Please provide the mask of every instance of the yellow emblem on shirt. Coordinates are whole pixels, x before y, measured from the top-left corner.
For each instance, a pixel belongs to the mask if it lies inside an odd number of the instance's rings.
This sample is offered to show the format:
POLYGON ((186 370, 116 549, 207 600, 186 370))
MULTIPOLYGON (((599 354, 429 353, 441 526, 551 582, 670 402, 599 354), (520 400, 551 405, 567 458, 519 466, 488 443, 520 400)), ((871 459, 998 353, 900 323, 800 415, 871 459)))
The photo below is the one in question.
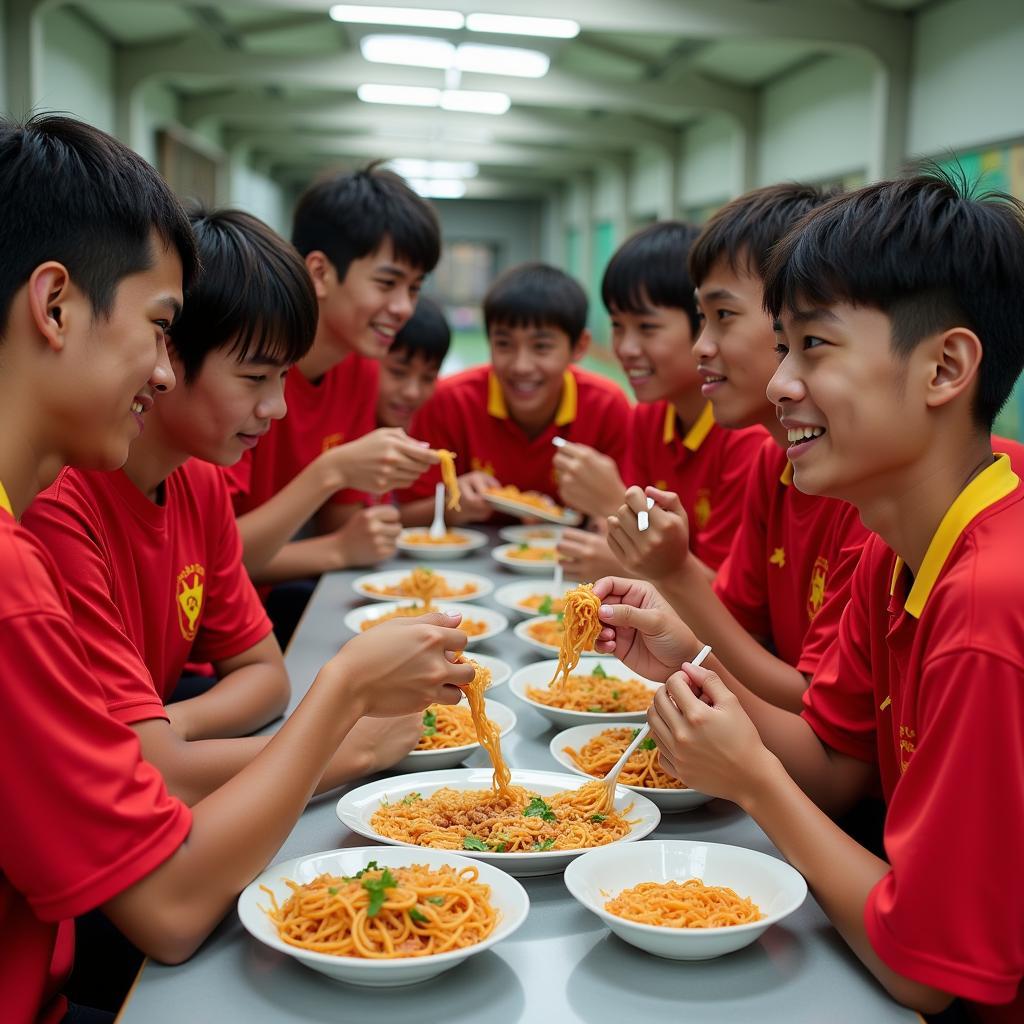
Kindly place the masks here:
POLYGON ((710 520, 711 512, 710 490, 706 488, 702 488, 697 491, 694 507, 694 512, 695 522, 698 529, 704 529, 710 520))
POLYGON ((807 610, 809 619, 813 619, 820 609, 824 601, 828 569, 828 561, 820 555, 816 560, 813 567, 809 587, 807 603, 807 610))
POLYGON ((475 457, 471 457, 470 464, 472 471, 481 472, 491 476, 495 478, 495 471, 492 463, 488 461, 484 461, 474 456, 475 457))
POLYGON ((778 547, 780 548, 775 548, 769 560, 770 564, 775 565, 781 568, 785 568, 785 555, 784 548, 778 547))
POLYGON ((184 639, 190 642, 195 639, 198 629, 198 621, 203 607, 205 569, 201 564, 195 563, 185 567, 178 575, 176 586, 176 600, 179 628, 184 639))
POLYGON ((324 452, 334 447, 340 446, 344 440, 344 433, 337 432, 326 435, 322 441, 321 451, 324 452))

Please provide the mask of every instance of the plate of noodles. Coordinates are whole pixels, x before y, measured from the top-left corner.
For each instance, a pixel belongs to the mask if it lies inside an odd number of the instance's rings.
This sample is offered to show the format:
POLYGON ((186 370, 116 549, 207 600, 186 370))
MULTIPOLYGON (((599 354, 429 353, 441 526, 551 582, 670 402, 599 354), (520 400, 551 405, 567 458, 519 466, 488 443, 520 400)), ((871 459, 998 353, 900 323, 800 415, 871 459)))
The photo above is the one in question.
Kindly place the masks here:
POLYGON ((551 686, 559 664, 557 660, 546 660, 523 667, 511 676, 509 687, 514 696, 545 716, 562 729, 578 725, 616 722, 637 725, 646 721, 646 712, 660 684, 637 675, 613 657, 585 657, 564 683, 559 682, 551 686))
POLYGON ((555 564, 558 560, 556 547, 552 544, 523 542, 499 545, 490 551, 492 558, 504 567, 523 574, 552 576, 555 564))
MULTIPOLYGON (((513 626, 513 631, 517 637, 528 645, 546 654, 558 654, 564 629, 563 621, 557 614, 531 617, 513 626)), ((581 655, 587 657, 597 656, 592 648, 582 650, 581 655)))
POLYGON ((356 847, 308 855, 279 863, 268 868, 240 894, 237 906, 242 925, 260 942, 333 979, 359 985, 380 987, 412 984, 436 976, 513 934, 528 916, 529 899, 522 886, 502 870, 444 851, 356 847), (357 915, 361 924, 351 927, 357 915))
POLYGON ((556 544, 560 539, 562 532, 561 528, 554 526, 539 524, 502 527, 498 532, 500 538, 504 541, 512 543, 543 543, 556 544))
MULTIPOLYGON (((604 778, 637 733, 639 724, 617 721, 612 723, 603 723, 574 726, 555 735, 548 746, 552 755, 566 769, 589 778, 604 778)), ((619 776, 618 783, 650 798, 664 812, 686 811, 708 802, 712 797, 689 788, 667 773, 661 765, 655 740, 650 734, 631 756, 619 776)))
POLYGON ((410 570, 388 570, 362 576, 353 581, 352 587, 355 592, 366 598, 377 601, 393 601, 401 599, 436 600, 451 602, 463 602, 474 601, 489 595, 493 589, 493 583, 484 576, 471 573, 452 571, 438 572, 424 566, 418 566, 410 570))
POLYGON ((453 614, 461 614, 463 618, 460 627, 467 632, 470 645, 492 638, 506 629, 508 624, 504 615, 490 609, 474 605, 469 607, 442 603, 432 604, 429 608, 416 602, 381 602, 356 608, 346 614, 343 621, 348 629, 357 634, 381 622, 400 617, 416 617, 430 611, 440 611, 453 614))
POLYGON ((540 615, 557 614, 563 610, 565 594, 573 588, 573 584, 564 584, 559 588, 550 580, 524 581, 506 584, 498 588, 494 595, 495 602, 509 610, 518 617, 534 617, 540 615))
POLYGON ((576 860, 565 872, 565 884, 576 900, 599 917, 619 938, 654 955, 679 960, 705 960, 743 948, 758 939, 767 929, 798 909, 807 895, 805 879, 785 861, 760 852, 729 845, 687 840, 657 840, 594 850, 576 860))
POLYGON ((402 530, 397 541, 397 549, 408 556, 422 560, 450 560, 462 557, 488 544, 487 535, 479 531, 460 528, 449 529, 441 539, 435 540, 430 537, 428 527, 415 527, 402 530))
MULTIPOLYGON (((408 772, 454 768, 480 748, 467 700, 455 705, 431 705, 423 712, 423 733, 416 748, 394 766, 395 771, 408 772)), ((513 710, 497 701, 485 700, 486 714, 498 729, 501 737, 508 734, 517 723, 513 710)))
POLYGON ((557 504, 548 496, 536 491, 522 491, 512 484, 503 487, 487 489, 483 493, 484 499, 497 510, 525 519, 536 519, 562 526, 577 526, 583 521, 580 513, 557 504))
POLYGON ((364 785, 343 795, 335 808, 342 823, 361 836, 390 845, 420 848, 426 845, 442 848, 497 866, 517 877, 559 873, 567 863, 594 845, 632 843, 656 829, 661 813, 652 801, 619 785, 616 789, 613 807, 606 814, 597 809, 592 785, 577 775, 525 769, 511 769, 509 798, 501 797, 494 789, 491 767, 424 772, 382 779, 364 785))

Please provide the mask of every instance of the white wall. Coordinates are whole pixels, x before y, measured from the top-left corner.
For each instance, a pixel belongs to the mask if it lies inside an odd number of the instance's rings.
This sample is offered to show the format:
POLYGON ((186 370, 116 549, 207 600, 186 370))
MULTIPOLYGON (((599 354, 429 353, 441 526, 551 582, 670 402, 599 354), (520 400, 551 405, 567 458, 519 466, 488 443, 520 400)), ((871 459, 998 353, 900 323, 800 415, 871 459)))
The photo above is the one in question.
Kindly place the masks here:
POLYGON ((700 207, 727 201, 742 190, 742 151, 739 130, 731 120, 723 115, 711 115, 684 133, 680 204, 686 208, 700 207))
POLYGON ((988 143, 1024 137, 1024 4, 1019 0, 954 0, 928 10, 916 20, 910 111, 909 152, 914 155, 938 155, 950 148, 972 148, 988 143))
POLYGON ((793 179, 812 181, 841 177, 866 168, 868 142, 872 128, 871 101, 872 69, 866 58, 854 56, 838 56, 825 59, 789 74, 764 89, 759 101, 759 126, 757 152, 757 182, 762 185, 793 179))
POLYGON ((495 245, 497 249, 497 272, 521 262, 538 258, 541 251, 541 231, 542 205, 540 201, 527 200, 509 201, 473 199, 456 201, 442 200, 433 202, 440 220, 444 246, 456 241, 471 241, 495 245))
POLYGON ((37 105, 43 108, 69 112, 108 132, 113 132, 115 127, 115 70, 114 51, 111 43, 71 10, 62 8, 46 13, 43 20, 44 56, 41 79, 42 92, 37 105))
POLYGON ((286 238, 290 235, 290 210, 282 187, 263 172, 241 161, 233 167, 232 178, 230 185, 230 205, 243 209, 262 219, 286 238))
POLYGON ((634 154, 630 179, 629 198, 629 215, 633 220, 642 222, 650 219, 667 217, 675 184, 672 180, 672 163, 661 149, 650 147, 642 147, 634 154))

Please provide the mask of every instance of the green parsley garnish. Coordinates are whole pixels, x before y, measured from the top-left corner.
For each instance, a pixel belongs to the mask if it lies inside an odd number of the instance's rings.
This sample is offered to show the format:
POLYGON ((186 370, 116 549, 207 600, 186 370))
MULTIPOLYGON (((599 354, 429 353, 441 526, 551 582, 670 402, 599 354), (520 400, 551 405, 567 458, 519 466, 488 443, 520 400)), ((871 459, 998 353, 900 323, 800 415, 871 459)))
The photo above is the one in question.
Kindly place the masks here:
POLYGON ((521 542, 518 546, 518 551, 527 551, 530 549, 530 545, 525 542, 521 542))
POLYGON ((598 823, 602 822, 607 819, 607 815, 601 814, 595 814, 591 816, 591 821, 598 823))
POLYGON ((438 895, 440 896, 428 897, 426 902, 439 906, 443 906, 445 902, 445 897, 438 895))
POLYGON ((409 910, 409 915, 412 920, 421 923, 425 923, 429 922, 428 916, 424 914, 415 907, 409 910))
POLYGON ((647 736, 639 745, 639 749, 646 750, 651 750, 656 749, 656 743, 653 737, 647 736))
POLYGON ((362 886, 370 895, 369 905, 367 911, 367 917, 374 917, 379 913, 386 899, 386 890, 397 887, 397 882, 388 868, 384 868, 379 878, 362 877, 362 886))
POLYGON ((588 712, 599 713, 603 712, 605 710, 600 706, 595 705, 593 706, 589 706, 587 709, 588 712))
POLYGON ((532 846, 532 851, 546 851, 552 849, 555 842, 555 838, 550 838, 540 842, 535 842, 532 846))
POLYGON ((550 614, 552 610, 552 599, 550 595, 546 595, 538 607, 538 612, 543 615, 550 614))
POLYGON ((423 737, 432 736, 436 734, 436 714, 428 708, 423 715, 423 737))
POLYGON ((557 612, 556 615, 556 621, 560 623, 564 622, 564 612, 557 612))
POLYGON ((591 674, 595 677, 602 678, 607 678, 607 674, 601 665, 599 663, 595 665, 594 669, 591 674))
POLYGON ((328 893, 331 895, 337 895, 339 891, 337 887, 328 887, 328 893))
POLYGON ((497 844, 492 846, 491 848, 493 852, 498 853, 505 852, 507 848, 507 844, 504 842, 500 842, 497 844))
POLYGON ((415 791, 410 793, 401 801, 402 805, 410 805, 421 800, 422 798, 420 793, 415 791))
POLYGON ((523 817, 538 817, 545 821, 556 821, 556 816, 552 809, 544 800, 539 797, 535 796, 531 801, 523 812, 523 817))
POLYGON ((366 872, 372 870, 379 870, 379 866, 376 860, 371 860, 363 869, 351 876, 343 876, 344 881, 349 882, 356 880, 361 879, 366 872))
POLYGON ((486 852, 490 849, 486 843, 478 838, 470 835, 463 838, 463 848, 467 850, 486 852))
POLYGON ((620 692, 617 690, 612 690, 611 693, 612 699, 618 700, 620 696, 620 692))

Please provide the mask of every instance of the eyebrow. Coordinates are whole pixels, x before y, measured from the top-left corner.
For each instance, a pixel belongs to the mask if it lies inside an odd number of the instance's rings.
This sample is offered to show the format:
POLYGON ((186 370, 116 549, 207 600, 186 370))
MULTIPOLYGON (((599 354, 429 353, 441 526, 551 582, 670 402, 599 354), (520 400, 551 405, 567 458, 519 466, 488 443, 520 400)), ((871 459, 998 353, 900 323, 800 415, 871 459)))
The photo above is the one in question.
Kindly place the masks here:
POLYGON ((836 314, 826 307, 819 307, 800 310, 791 310, 790 316, 795 325, 803 325, 812 322, 838 323, 840 319, 836 314))
POLYGON ((167 308, 172 313, 171 320, 176 320, 180 315, 182 311, 182 303, 172 296, 164 296, 157 300, 157 305, 167 308))
MULTIPOLYGON (((716 289, 703 296, 703 301, 719 301, 723 300, 730 301, 738 301, 740 297, 724 289, 716 289)), ((698 288, 697 293, 698 302, 701 298, 698 288)))

